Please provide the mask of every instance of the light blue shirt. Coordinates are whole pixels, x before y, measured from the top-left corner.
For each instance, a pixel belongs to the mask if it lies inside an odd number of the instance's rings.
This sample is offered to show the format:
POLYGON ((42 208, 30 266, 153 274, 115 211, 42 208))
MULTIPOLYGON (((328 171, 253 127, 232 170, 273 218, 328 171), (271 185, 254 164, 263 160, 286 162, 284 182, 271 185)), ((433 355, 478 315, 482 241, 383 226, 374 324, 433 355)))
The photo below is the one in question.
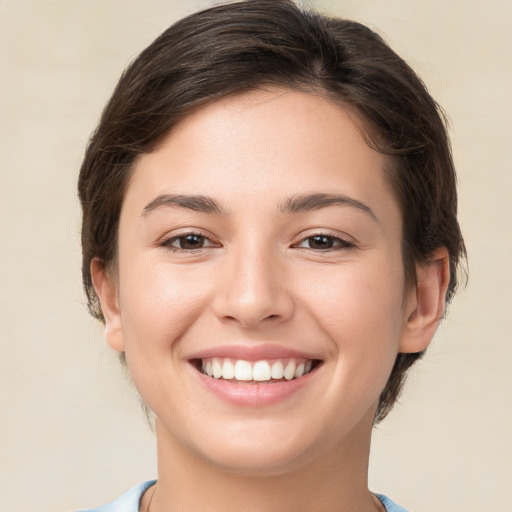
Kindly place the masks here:
POLYGON ((139 506, 140 500, 144 492, 151 486, 156 483, 156 479, 151 481, 145 482, 133 488, 114 501, 108 504, 82 512, 139 512, 139 506))
POLYGON ((387 512, 407 512, 407 510, 400 506, 396 504, 391 500, 387 497, 381 494, 375 494, 384 506, 387 512))
MULTIPOLYGON (((135 487, 123 495, 113 502, 84 512, 138 512, 140 500, 144 492, 151 486, 156 483, 156 480, 152 480, 141 484, 135 487)), ((397 505, 384 495, 375 494, 385 507, 387 512, 407 512, 405 509, 397 505)))

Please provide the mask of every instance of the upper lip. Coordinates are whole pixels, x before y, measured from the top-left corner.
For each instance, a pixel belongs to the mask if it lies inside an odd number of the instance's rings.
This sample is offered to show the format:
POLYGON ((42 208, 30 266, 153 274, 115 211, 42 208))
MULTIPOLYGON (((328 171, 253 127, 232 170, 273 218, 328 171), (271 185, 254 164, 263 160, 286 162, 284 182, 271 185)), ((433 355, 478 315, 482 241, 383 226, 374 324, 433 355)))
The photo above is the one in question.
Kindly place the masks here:
POLYGON ((317 355, 274 344, 266 344, 262 345, 227 345, 214 347, 202 350, 194 353, 188 357, 189 360, 198 359, 207 359, 216 357, 238 359, 250 361, 255 361, 273 359, 281 359, 292 358, 317 360, 321 358, 317 355))

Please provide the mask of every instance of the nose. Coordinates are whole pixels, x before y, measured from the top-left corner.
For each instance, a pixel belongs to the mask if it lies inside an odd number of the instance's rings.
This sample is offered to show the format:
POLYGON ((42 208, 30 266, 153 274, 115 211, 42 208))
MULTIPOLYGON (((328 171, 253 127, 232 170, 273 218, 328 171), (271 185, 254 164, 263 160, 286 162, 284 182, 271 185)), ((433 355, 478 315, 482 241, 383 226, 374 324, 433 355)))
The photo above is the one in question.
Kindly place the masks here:
POLYGON ((294 312, 294 302, 286 281, 286 274, 283 261, 269 250, 259 250, 253 247, 253 249, 239 251, 226 259, 222 274, 218 277, 220 282, 213 303, 213 309, 216 316, 223 321, 235 322, 240 326, 246 328, 257 328, 272 324, 283 322, 292 317, 294 312))

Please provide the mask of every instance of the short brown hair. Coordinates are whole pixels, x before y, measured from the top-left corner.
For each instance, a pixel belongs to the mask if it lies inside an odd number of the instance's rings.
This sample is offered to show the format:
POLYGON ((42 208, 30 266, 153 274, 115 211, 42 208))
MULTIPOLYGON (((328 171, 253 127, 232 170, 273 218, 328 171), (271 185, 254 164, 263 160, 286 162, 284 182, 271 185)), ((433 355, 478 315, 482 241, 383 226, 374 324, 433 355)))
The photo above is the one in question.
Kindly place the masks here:
MULTIPOLYGON (((88 145, 80 172, 78 189, 83 212, 82 238, 83 258, 82 275, 90 311, 97 319, 104 320, 92 282, 90 270, 91 260, 97 256, 107 267, 116 261, 118 223, 125 190, 137 155, 152 153, 172 127, 195 109, 221 98, 268 86, 284 87, 320 94, 357 112, 365 127, 365 136, 370 146, 389 157, 392 164, 387 172, 403 216, 402 250, 406 282, 415 283, 415 263, 426 261, 438 247, 447 247, 450 259, 450 280, 446 299, 451 300, 457 285, 457 266, 466 253, 457 218, 456 180, 444 115, 417 75, 375 32, 356 22, 326 16, 297 7, 292 0, 249 0, 220 5, 193 14, 175 23, 142 52, 123 74, 88 145)), ((376 420, 384 418, 398 397, 408 369, 422 354, 398 354, 389 380, 380 398, 376 420)))

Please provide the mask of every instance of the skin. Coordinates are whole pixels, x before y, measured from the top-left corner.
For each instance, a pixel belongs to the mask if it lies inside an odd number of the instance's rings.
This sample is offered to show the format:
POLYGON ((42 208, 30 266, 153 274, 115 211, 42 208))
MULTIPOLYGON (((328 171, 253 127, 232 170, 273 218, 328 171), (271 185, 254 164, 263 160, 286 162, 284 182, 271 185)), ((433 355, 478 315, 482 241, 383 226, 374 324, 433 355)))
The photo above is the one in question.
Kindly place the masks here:
POLYGON ((193 113, 176 126, 154 153, 139 158, 124 199, 119 226, 119 253, 115 275, 106 271, 100 261, 94 259, 91 270, 106 319, 106 338, 115 350, 125 352, 130 374, 141 396, 156 415, 160 481, 141 501, 143 511, 151 497, 151 511, 311 511, 383 510, 366 485, 371 430, 377 402, 398 352, 417 352, 427 347, 442 315, 449 274, 446 249, 439 249, 429 265, 418 266, 418 287, 406 286, 401 255, 402 218, 385 174, 386 159, 365 144, 357 118, 347 110, 320 97, 289 90, 265 90, 223 99, 193 113), (192 354, 221 345, 256 346, 264 344, 299 350, 323 362, 297 394, 265 407, 238 406, 224 401, 206 390, 190 360, 192 354), (309 194, 338 194, 346 200, 309 210, 288 211, 289 199, 309 194), (206 196, 218 204, 219 212, 196 211, 161 199, 165 195, 206 196), (187 233, 199 234, 195 250, 184 244, 187 233), (323 234, 326 245, 316 243, 323 234))

